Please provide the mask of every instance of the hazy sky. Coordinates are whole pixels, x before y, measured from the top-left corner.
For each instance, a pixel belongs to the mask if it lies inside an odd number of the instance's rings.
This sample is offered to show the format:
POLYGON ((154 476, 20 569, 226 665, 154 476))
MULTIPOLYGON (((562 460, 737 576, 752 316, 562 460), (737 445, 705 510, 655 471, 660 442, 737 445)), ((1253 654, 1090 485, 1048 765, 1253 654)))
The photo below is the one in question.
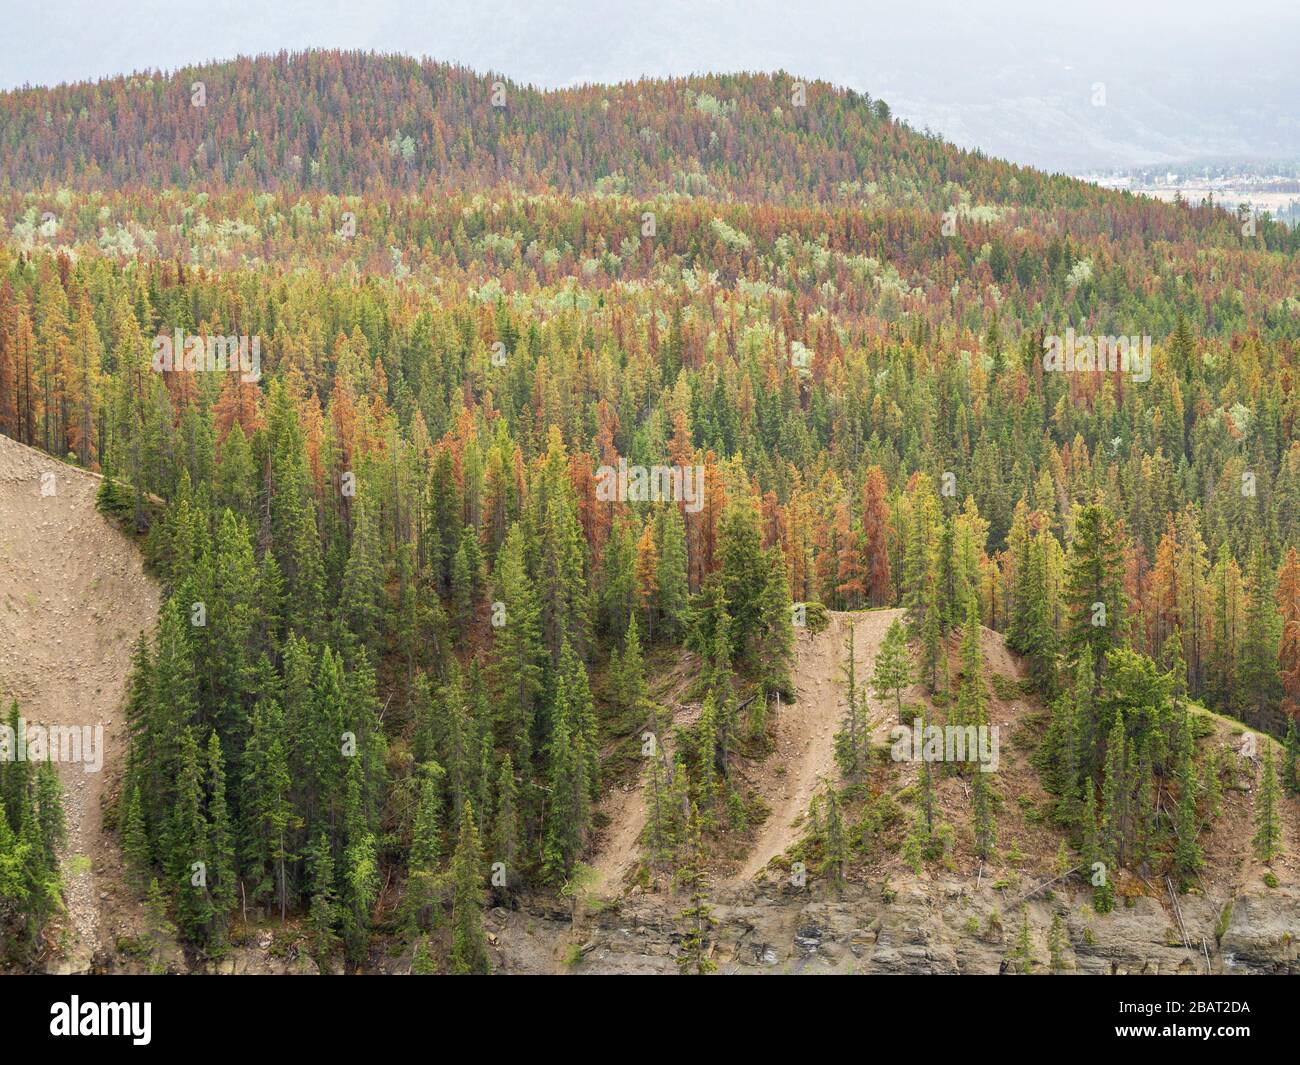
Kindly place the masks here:
POLYGON ((887 99, 898 114, 963 144, 1052 168, 1116 165, 1203 155, 1300 157, 1300 4, 1295 0, 1088 0, 1084 3, 1019 0, 1001 2, 796 0, 465 0, 449 3, 408 0, 82 0, 0 0, 0 88, 92 78, 285 49, 335 47, 392 51, 463 63, 543 86, 711 71, 778 69, 831 80, 887 99), (1095 85, 1105 86, 1105 106, 1095 105, 1095 85))

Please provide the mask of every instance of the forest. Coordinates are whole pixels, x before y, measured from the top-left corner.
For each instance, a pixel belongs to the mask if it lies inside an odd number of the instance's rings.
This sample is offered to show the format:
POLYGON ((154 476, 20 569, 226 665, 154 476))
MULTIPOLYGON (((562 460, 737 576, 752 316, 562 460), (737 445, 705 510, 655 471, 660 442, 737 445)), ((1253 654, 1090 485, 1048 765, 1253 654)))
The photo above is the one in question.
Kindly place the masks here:
MULTIPOLYGON (((784 74, 662 80, 544 92, 434 62, 330 51, 258 57, 161 74, 0 94, 0 434, 103 476, 98 505, 136 539, 164 593, 156 628, 136 643, 125 709, 131 741, 104 824, 117 838, 135 890, 197 955, 220 958, 252 917, 293 924, 321 963, 363 970, 390 943, 410 948, 414 972, 488 972, 484 908, 574 890, 601 830, 600 797, 639 760, 643 734, 670 734, 654 679, 689 659, 700 713, 653 771, 639 877, 684 896, 683 971, 706 971, 710 870, 765 812, 731 772, 738 760, 769 757, 773 709, 792 699, 796 640, 828 612, 904 608, 869 678, 851 676, 838 752, 842 779, 815 816, 815 871, 836 878, 882 841, 866 718, 920 683, 958 724, 986 722, 980 629, 995 630, 1026 663, 1049 720, 1036 758, 1058 825, 1081 863, 1195 873, 1197 822, 1214 817, 1229 768, 1197 754, 1195 703, 1267 735, 1255 851, 1267 862, 1283 847, 1276 808, 1300 793, 1300 235, 1208 205, 1163 204, 964 152, 894 119, 884 101, 784 74), (1100 362, 1062 373, 1043 354, 1064 334, 1149 338, 1150 380, 1100 362), (618 468, 698 473, 698 495, 599 490, 618 468)), ((11 957, 33 950, 58 907, 59 783, 47 769, 0 761, 0 918, 11 957)), ((945 851, 924 774, 915 820, 888 838, 920 867, 945 851)), ((970 773, 979 853, 996 849, 995 782, 970 773)))

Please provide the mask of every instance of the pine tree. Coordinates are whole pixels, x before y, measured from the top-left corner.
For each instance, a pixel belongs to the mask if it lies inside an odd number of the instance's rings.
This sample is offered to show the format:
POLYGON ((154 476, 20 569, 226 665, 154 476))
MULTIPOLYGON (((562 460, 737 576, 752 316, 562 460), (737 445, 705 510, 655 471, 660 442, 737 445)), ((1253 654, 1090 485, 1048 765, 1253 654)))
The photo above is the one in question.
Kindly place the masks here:
POLYGON ((1254 801, 1254 821, 1256 832, 1251 842, 1257 860, 1270 865, 1282 852, 1282 837, 1279 813, 1280 791, 1277 779, 1272 740, 1265 739, 1265 747, 1263 777, 1254 801))
POLYGON ((1288 794, 1300 794, 1300 735, 1296 727, 1296 722, 1293 718, 1289 720, 1285 739, 1282 778, 1283 785, 1288 794))
POLYGON ((1052 972, 1059 972, 1065 968, 1063 953, 1065 938, 1065 929, 1064 924, 1059 913, 1055 913, 1053 917, 1048 936, 1049 964, 1052 972))
POLYGON ((1099 832, 1101 853, 1108 866, 1117 868, 1125 863, 1128 837, 1128 808, 1130 788, 1128 748, 1123 715, 1118 714, 1108 737, 1105 770, 1102 786, 1102 800, 1100 809, 1101 825, 1099 832))
POLYGON ((867 572, 867 590, 871 606, 889 605, 891 591, 891 577, 889 547, 889 511, 887 498, 888 486, 884 473, 879 466, 871 466, 867 472, 863 492, 863 509, 862 532, 867 572))
POLYGON ((660 510, 655 526, 657 551, 655 582, 654 609, 659 619, 661 636, 669 640, 679 639, 684 627, 688 603, 687 556, 685 527, 678 507, 665 507, 660 510))
POLYGON ((1257 545, 1251 557, 1248 579, 1248 602, 1240 654, 1237 682, 1244 704, 1257 720, 1262 720, 1275 705, 1281 694, 1281 683, 1278 675, 1280 620, 1274 603, 1273 576, 1263 548, 1257 545))
POLYGON ((672 768, 660 743, 658 737, 664 734, 669 722, 665 714, 658 708, 651 708, 653 719, 651 726, 643 735, 643 755, 649 759, 646 826, 642 835, 650 867, 662 871, 671 859, 674 831, 670 793, 672 768))
POLYGON ((778 547, 766 553, 767 571, 758 606, 758 630, 755 637, 755 650, 760 666, 759 682, 763 696, 776 692, 789 696, 794 693, 789 668, 792 661, 794 637, 791 614, 791 603, 784 559, 778 547))
POLYGON ((346 795, 343 807, 342 896, 343 939, 350 959, 358 963, 363 960, 369 945, 371 915, 379 890, 380 875, 377 842, 364 800, 362 778, 364 772, 360 754, 347 759, 346 795))
POLYGON ((967 603, 961 650, 962 674, 958 696, 956 719, 953 723, 963 727, 982 729, 987 727, 988 693, 984 677, 981 644, 981 630, 977 602, 972 594, 967 603))
POLYGON ((66 825, 62 799, 62 789, 53 761, 47 760, 41 762, 35 774, 34 819, 38 827, 43 861, 48 868, 55 869, 58 864, 58 853, 66 839, 66 825))
POLYGON ((630 520, 621 520, 616 523, 608 541, 605 545, 598 588, 600 628, 612 642, 623 640, 629 622, 637 615, 640 602, 636 581, 637 565, 637 552, 635 531, 630 520))
POLYGON ((861 773, 864 762, 864 750, 867 726, 862 713, 862 699, 859 693, 856 657, 854 642, 855 626, 850 622, 845 640, 844 659, 841 670, 844 681, 845 711, 841 728, 834 738, 837 761, 842 774, 851 781, 861 773))
POLYGON ((894 620, 888 629, 877 655, 872 681, 875 696, 883 701, 890 699, 894 701, 899 723, 904 724, 905 712, 901 694, 914 682, 906 629, 900 620, 894 620))
POLYGON ((543 859, 545 876, 554 884, 561 884, 570 874, 584 843, 590 815, 590 790, 587 783, 585 746, 580 728, 575 727, 566 683, 562 675, 557 682, 552 711, 554 727, 549 747, 549 805, 546 822, 546 836, 543 859))
POLYGON ((647 521, 637 542, 634 590, 639 615, 644 621, 648 641, 653 642, 655 627, 655 608, 657 595, 658 549, 656 542, 654 523, 647 521))
MULTIPOLYGON (((722 559, 722 587, 738 656, 755 663, 759 650, 758 636, 763 632, 764 594, 768 586, 769 568, 762 552, 758 509, 753 497, 746 493, 730 500, 724 513, 720 528, 720 552, 722 559)), ((789 599, 787 591, 784 607, 788 619, 789 599)))
POLYGON ((1196 801, 1198 792, 1196 768, 1192 754, 1192 742, 1189 724, 1185 730, 1179 773, 1179 796, 1176 817, 1176 840, 1174 858, 1175 869, 1184 881, 1191 877, 1202 866, 1202 854, 1197 838, 1200 826, 1197 818, 1196 801))
POLYGON ((1300 552, 1294 546, 1288 549, 1278 573, 1276 596, 1279 613, 1279 667, 1283 692, 1283 709, 1291 719, 1292 727, 1296 716, 1300 716, 1300 552))
POLYGON ((1085 869, 1093 888, 1093 906, 1098 914, 1110 913, 1114 905, 1112 874, 1114 870, 1114 861, 1103 849, 1101 833, 1097 820, 1097 809, 1094 786, 1090 777, 1085 777, 1081 784, 1080 820, 1082 825, 1080 851, 1085 869))
POLYGON ((1077 656, 1085 647, 1089 649, 1094 666, 1094 689, 1099 688, 1107 653, 1122 643, 1122 627, 1126 606, 1123 587, 1124 559, 1112 516, 1104 505, 1095 503, 1081 508, 1076 515, 1065 576, 1064 597, 1068 612, 1066 644, 1071 656, 1077 656))
POLYGON ((1034 964, 1031 933, 1029 927, 1027 907, 1022 906, 1022 924, 1016 940, 1016 944, 1011 953, 1011 958, 1014 962, 1016 971, 1021 974, 1028 974, 1032 972, 1034 964))
POLYGON ((358 494, 352 507, 353 523, 351 541, 339 603, 346 624, 360 642, 373 650, 377 650, 380 623, 385 605, 384 584, 385 574, 381 536, 375 511, 377 506, 363 485, 358 485, 358 494))
POLYGON ((972 777, 972 818, 975 852, 985 862, 990 859, 996 845, 997 836, 989 785, 981 768, 977 768, 972 777))
POLYGON ((337 929, 340 919, 339 905, 335 885, 334 861, 327 837, 322 832, 306 852, 311 901, 308 916, 308 926, 310 930, 310 949, 319 966, 324 970, 341 945, 337 929))
POLYGON ((1020 635, 1013 640, 1009 633, 1008 645, 1029 658, 1032 677, 1039 691, 1049 699, 1055 694, 1057 686, 1056 678, 1058 639, 1050 608, 1049 582, 1052 552, 1057 550, 1055 541, 1050 534, 1043 533, 1029 541, 1023 569, 1017 566, 1016 604, 1024 611, 1020 635))
POLYGON ((824 847, 826 867, 831 876, 833 884, 837 887, 843 882, 849 857, 849 848, 838 797, 834 788, 830 788, 827 793, 824 835, 824 847))
POLYGON ((918 633, 921 645, 919 672, 931 693, 939 691, 939 669, 946 645, 944 641, 943 609, 939 593, 939 581, 937 571, 932 567, 924 589, 921 608, 921 620, 918 633))
MULTIPOLYGON (((566 639, 562 645, 561 658, 561 669, 565 678, 565 690, 568 697, 572 726, 580 735, 585 762, 584 769, 589 797, 593 802, 599 799, 600 791, 600 755, 598 722, 586 668, 566 639)), ((629 629, 629 639, 636 641, 636 621, 632 619, 629 629)))
POLYGON ((139 785, 132 785, 127 795, 125 814, 123 820, 122 849, 130 877, 137 888, 142 888, 149 875, 152 865, 151 850, 143 810, 139 785))
POLYGON ((613 703, 626 715, 636 721, 648 702, 649 694, 638 628, 634 622, 628 626, 623 649, 610 671, 613 703))
POLYGON ((408 861, 407 889, 403 908, 406 920, 412 930, 427 930, 436 924, 436 907, 440 901, 441 817, 441 798, 438 791, 443 770, 435 763, 429 763, 424 768, 408 861))
POLYGON ((452 862, 451 872, 453 897, 451 966, 454 973, 482 975, 490 971, 486 937, 482 922, 484 895, 482 880, 483 859, 471 804, 467 803, 461 817, 459 838, 452 862))
POLYGON ((706 694, 699 719, 694 730, 694 758, 695 770, 691 778, 693 794, 693 802, 702 808, 701 823, 706 830, 710 830, 716 825, 715 810, 720 790, 718 779, 717 764, 719 750, 718 735, 718 713, 714 694, 711 690, 706 694))
POLYGON ((208 829, 208 870, 217 942, 225 942, 225 923, 234 909, 236 901, 236 851, 234 834, 226 799, 226 777, 220 741, 215 731, 209 737, 207 756, 209 787, 207 810, 208 829))
POLYGON ((687 822, 687 833, 684 864, 678 875, 678 882, 688 895, 688 906, 678 916, 686 925, 678 960, 679 971, 685 975, 704 975, 715 970, 716 965, 709 956, 708 950, 710 933, 716 924, 709 901, 709 877, 705 867, 698 810, 692 805, 687 822))
POLYGON ((213 911, 210 893, 210 857, 208 827, 203 811, 203 785, 198 747, 192 730, 187 726, 181 732, 179 767, 175 791, 175 802, 168 824, 165 847, 167 869, 175 894, 179 927, 183 935, 192 942, 199 942, 211 919, 213 911))
POLYGON ((273 894, 277 897, 282 923, 286 918, 291 899, 289 868, 297 859, 294 834, 304 823, 294 805, 284 719, 278 702, 272 698, 260 700, 254 710, 252 732, 244 760, 243 815, 245 846, 254 886, 254 899, 273 894))
POLYGON ((522 871, 523 851, 518 805, 518 791, 513 764, 508 753, 503 759, 497 783, 495 813, 490 840, 490 857, 493 864, 502 863, 507 882, 496 890, 498 895, 508 895, 523 878, 522 871))
POLYGON ((509 531, 498 555, 493 581, 494 591, 499 609, 495 605, 493 621, 495 640, 489 674, 497 699, 501 737, 521 772, 530 773, 533 759, 532 736, 538 697, 542 688, 542 660, 544 652, 540 637, 538 600, 525 565, 524 530, 517 523, 509 531))

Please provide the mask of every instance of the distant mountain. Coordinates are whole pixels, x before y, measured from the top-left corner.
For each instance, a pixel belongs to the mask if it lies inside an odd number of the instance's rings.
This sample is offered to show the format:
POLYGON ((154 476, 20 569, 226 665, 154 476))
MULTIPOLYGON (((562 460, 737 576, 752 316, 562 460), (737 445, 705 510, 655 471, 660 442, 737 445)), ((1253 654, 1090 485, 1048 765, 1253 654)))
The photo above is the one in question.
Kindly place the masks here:
POLYGON ((1052 171, 1123 167, 1196 158, 1300 158, 1300 124, 1293 111, 1300 87, 1293 43, 1300 38, 1300 8, 1274 0, 1241 0, 1229 9, 1205 0, 1145 4, 1100 0, 1081 6, 1003 0, 994 8, 945 0, 913 0, 907 4, 864 4, 857 0, 814 0, 797 6, 778 0, 628 0, 615 6, 593 0, 552 0, 544 5, 488 0, 414 16, 408 4, 385 0, 355 6, 336 0, 292 0, 273 6, 227 0, 219 18, 161 0, 139 0, 128 9, 60 12, 54 0, 38 35, 26 35, 11 56, 0 42, 0 86, 85 79, 156 66, 183 67, 221 56, 285 49, 341 48, 427 56, 508 73, 521 82, 547 88, 746 70, 787 70, 887 99, 897 115, 958 145, 1052 171))
POLYGON ((210 64, 175 72, 0 94, 0 181, 22 189, 62 184, 83 188, 161 187, 296 189, 341 193, 445 187, 480 189, 507 182, 529 191, 667 193, 781 202, 869 199, 939 209, 951 207, 960 190, 980 202, 1078 206, 1100 202, 1107 194, 1073 179, 1049 176, 964 151, 894 120, 888 104, 861 93, 783 73, 716 76, 540 91, 460 67, 393 56, 319 51, 210 64))

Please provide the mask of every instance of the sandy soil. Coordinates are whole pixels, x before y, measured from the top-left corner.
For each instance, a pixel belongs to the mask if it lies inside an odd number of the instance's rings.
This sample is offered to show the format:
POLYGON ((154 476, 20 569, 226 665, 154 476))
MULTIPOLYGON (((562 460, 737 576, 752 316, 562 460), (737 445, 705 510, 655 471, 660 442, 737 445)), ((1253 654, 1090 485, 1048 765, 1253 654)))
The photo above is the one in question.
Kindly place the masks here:
POLYGON ((158 590, 143 570, 139 553, 125 535, 93 507, 100 477, 65 464, 0 436, 0 648, 0 698, 18 700, 21 714, 29 723, 104 726, 103 769, 88 773, 86 764, 60 764, 69 837, 63 861, 67 910, 63 971, 85 971, 98 948, 112 945, 109 910, 134 907, 119 891, 121 857, 114 841, 102 833, 100 804, 125 754, 126 732, 122 709, 132 645, 141 630, 152 626, 158 612, 158 590), (42 475, 53 476, 54 495, 42 494, 42 475))

